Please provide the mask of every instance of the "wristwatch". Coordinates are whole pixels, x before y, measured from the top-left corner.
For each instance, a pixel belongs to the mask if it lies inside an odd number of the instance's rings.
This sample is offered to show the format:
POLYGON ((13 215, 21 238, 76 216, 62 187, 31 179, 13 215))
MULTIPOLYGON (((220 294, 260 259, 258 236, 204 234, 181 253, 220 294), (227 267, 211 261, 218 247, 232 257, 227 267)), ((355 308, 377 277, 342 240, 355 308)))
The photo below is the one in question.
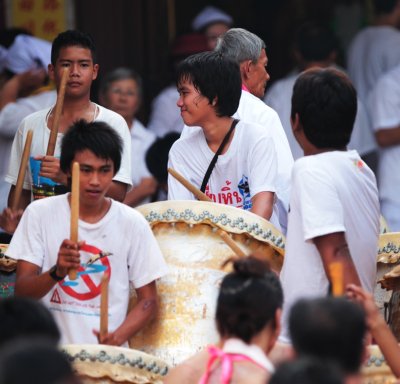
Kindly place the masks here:
POLYGON ((58 276, 56 272, 57 268, 57 265, 55 265, 49 270, 49 274, 52 279, 58 282, 64 280, 64 277, 62 277, 58 276))

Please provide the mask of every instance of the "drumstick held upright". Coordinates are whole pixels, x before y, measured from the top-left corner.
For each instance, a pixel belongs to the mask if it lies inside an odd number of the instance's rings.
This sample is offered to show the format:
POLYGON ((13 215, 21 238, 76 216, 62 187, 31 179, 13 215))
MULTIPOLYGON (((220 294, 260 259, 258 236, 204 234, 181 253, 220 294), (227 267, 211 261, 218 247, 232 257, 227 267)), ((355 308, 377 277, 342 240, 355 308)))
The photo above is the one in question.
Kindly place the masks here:
MULTIPOLYGON (((71 197, 71 211, 70 234, 70 240, 76 243, 78 242, 78 231, 79 209, 79 176, 80 170, 78 162, 74 162, 72 166, 72 174, 71 197)), ((70 269, 68 274, 71 281, 77 279, 77 269, 70 269)))
POLYGON ((335 296, 341 296, 344 294, 343 277, 343 266, 341 262, 332 262, 329 266, 329 270, 330 278, 332 286, 332 295, 335 296))
POLYGON ((101 282, 101 289, 100 312, 100 337, 102 338, 106 336, 108 332, 108 294, 109 276, 107 272, 103 275, 101 282))
MULTIPOLYGON (((192 193, 193 193, 196 198, 201 201, 213 202, 209 197, 197 188, 176 171, 172 168, 168 168, 168 172, 175 178, 185 187, 192 193)), ((246 255, 242 250, 230 236, 222 229, 218 228, 216 232, 221 238, 231 249, 237 256, 241 257, 245 257, 246 255)))
POLYGON ((20 197, 21 197, 22 189, 28 163, 33 135, 33 130, 28 130, 27 135, 22 156, 16 184, 13 199, 11 206, 12 210, 17 210, 19 205, 20 197))
POLYGON ((60 118, 61 116, 63 105, 65 93, 67 81, 69 76, 69 67, 64 67, 62 77, 58 94, 54 113, 53 122, 50 133, 46 155, 52 156, 54 155, 57 138, 60 118))

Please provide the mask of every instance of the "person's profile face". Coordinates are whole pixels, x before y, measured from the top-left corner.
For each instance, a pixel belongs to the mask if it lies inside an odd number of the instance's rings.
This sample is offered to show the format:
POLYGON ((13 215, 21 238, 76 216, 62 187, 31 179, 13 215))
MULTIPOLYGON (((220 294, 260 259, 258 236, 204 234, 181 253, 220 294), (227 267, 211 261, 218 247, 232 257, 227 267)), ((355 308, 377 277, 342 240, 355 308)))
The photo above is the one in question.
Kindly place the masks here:
POLYGON ((246 85, 250 92, 254 95, 260 98, 264 96, 267 83, 269 81, 270 77, 267 71, 268 60, 265 49, 262 49, 260 56, 256 63, 250 63, 250 75, 248 81, 246 85))

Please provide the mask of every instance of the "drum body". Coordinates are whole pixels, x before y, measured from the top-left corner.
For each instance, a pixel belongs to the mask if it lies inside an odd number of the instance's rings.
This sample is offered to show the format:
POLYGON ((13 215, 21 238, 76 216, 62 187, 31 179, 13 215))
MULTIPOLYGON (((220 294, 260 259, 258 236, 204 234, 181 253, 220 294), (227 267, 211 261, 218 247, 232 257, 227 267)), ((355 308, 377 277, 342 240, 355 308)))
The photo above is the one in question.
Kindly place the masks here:
POLYGON ((385 233, 380 235, 379 242, 377 263, 377 276, 378 284, 375 290, 375 300, 396 338, 400 341, 400 309, 399 305, 400 301, 400 233, 385 233))
POLYGON ((6 252, 9 244, 0 244, 0 298, 4 298, 12 296, 14 294, 14 290, 16 274, 16 269, 17 261, 13 259, 6 256, 6 252))
POLYGON ((229 233, 245 254, 256 253, 269 262, 274 270, 280 271, 283 261, 284 238, 269 222, 254 214, 229 206, 206 202, 192 201, 166 201, 141 206, 137 208, 145 217, 150 224, 169 267, 169 274, 159 280, 157 286, 160 299, 159 316, 145 329, 131 340, 130 346, 156 356, 172 365, 174 365, 191 356, 209 344, 219 341, 215 323, 215 310, 220 281, 229 269, 221 270, 221 264, 234 255, 218 234, 217 229, 222 229, 229 233))
POLYGON ((369 356, 368 359, 364 364, 362 368, 363 382, 365 384, 392 384, 397 383, 397 380, 393 374, 390 368, 387 364, 378 346, 372 345, 368 347, 369 356))
POLYGON ((142 352, 120 347, 116 347, 103 345, 63 345, 62 350, 67 356, 75 371, 81 379, 83 384, 103 384, 120 383, 149 384, 147 383, 161 384, 168 371, 168 365, 159 359, 142 352))

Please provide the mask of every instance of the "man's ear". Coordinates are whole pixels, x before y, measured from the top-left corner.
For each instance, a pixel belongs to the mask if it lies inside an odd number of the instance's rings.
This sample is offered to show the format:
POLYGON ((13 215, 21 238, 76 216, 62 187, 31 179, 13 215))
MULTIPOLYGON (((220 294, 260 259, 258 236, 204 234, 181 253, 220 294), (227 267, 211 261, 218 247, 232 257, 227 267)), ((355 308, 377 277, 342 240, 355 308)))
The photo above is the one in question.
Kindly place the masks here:
POLYGON ((298 132, 302 129, 302 127, 300 121, 299 114, 297 113, 296 112, 294 118, 291 117, 290 119, 293 133, 298 132))
POLYGON ((252 63, 251 60, 246 60, 240 64, 240 69, 242 77, 242 79, 247 79, 249 76, 251 71, 251 67, 252 63))
POLYGON ((93 69, 92 80, 95 80, 97 78, 99 69, 99 64, 94 64, 93 69))
POLYGON ((48 64, 48 73, 50 80, 52 80, 54 83, 54 68, 53 64, 48 64))

